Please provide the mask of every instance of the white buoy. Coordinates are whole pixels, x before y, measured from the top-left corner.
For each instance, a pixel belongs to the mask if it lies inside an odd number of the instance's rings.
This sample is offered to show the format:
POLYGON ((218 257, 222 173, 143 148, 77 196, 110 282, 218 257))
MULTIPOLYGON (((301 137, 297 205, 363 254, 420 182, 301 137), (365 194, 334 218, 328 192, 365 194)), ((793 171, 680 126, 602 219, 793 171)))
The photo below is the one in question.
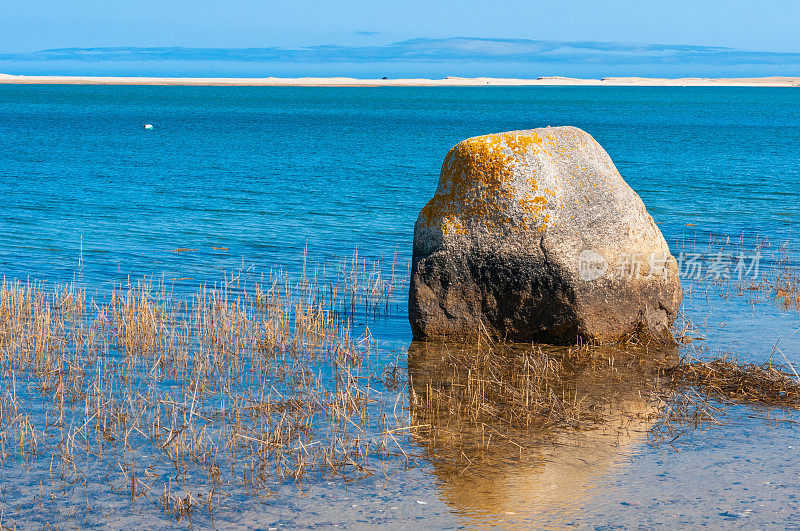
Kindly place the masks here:
POLYGON ((151 124, 145 124, 144 127, 144 129, 149 130, 153 129, 153 125, 151 124))

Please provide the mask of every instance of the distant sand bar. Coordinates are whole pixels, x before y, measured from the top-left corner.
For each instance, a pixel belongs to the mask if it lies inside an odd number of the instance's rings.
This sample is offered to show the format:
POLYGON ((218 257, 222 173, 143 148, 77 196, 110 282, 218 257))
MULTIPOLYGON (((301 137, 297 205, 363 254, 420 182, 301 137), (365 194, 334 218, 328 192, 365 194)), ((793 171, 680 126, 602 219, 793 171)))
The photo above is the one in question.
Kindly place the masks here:
POLYGON ((176 85, 199 86, 297 86, 310 87, 317 86, 340 87, 417 86, 423 87, 446 86, 483 86, 487 85, 504 86, 719 86, 800 87, 800 77, 724 78, 676 78, 607 77, 600 79, 584 79, 555 76, 530 79, 496 78, 481 77, 473 78, 451 77, 440 79, 360 79, 344 77, 262 78, 201 78, 179 77, 107 77, 61 76, 24 76, 0 74, 0 84, 54 84, 77 85, 176 85))

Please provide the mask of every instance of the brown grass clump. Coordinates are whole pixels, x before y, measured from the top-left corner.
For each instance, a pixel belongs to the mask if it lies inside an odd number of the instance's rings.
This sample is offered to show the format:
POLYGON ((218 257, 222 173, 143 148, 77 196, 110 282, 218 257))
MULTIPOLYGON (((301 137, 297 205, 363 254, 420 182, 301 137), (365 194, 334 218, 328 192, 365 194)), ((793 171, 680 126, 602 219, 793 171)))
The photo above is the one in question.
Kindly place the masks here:
POLYGON ((781 306, 785 309, 789 309, 800 310, 800 277, 796 274, 786 274, 779 277, 776 282, 775 293, 776 298, 781 306))
POLYGON ((665 376, 669 377, 673 386, 691 386, 719 400, 730 400, 750 404, 800 409, 800 380, 792 368, 769 363, 758 365, 750 363, 740 363, 726 359, 717 359, 705 362, 696 360, 684 361, 673 367, 664 370, 665 376))
POLYGON ((737 403, 747 407, 746 416, 770 423, 793 423, 797 420, 789 413, 800 408, 800 380, 791 365, 783 366, 770 363, 763 364, 741 363, 733 359, 714 359, 706 362, 686 357, 676 365, 662 369, 663 385, 652 395, 658 404, 658 414, 649 430, 649 441, 652 446, 671 445, 687 434, 699 428, 720 427, 731 421, 731 416, 737 403))

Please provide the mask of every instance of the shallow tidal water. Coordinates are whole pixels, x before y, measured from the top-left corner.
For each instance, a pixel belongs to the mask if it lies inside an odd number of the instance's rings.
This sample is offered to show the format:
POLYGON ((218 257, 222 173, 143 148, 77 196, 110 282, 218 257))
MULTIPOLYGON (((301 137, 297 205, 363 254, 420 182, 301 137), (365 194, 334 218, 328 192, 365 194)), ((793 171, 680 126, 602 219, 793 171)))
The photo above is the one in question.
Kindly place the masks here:
MULTIPOLYGON (((591 133, 610 154, 624 178, 638 192, 676 254, 697 255, 704 269, 685 274, 683 317, 697 339, 683 349, 683 354, 800 364, 800 312, 780 305, 773 292, 746 289, 778 270, 797 270, 800 254, 796 229, 800 180, 800 97, 792 89, 611 87, 313 89, 284 88, 9 86, 0 86, 0 197, 0 269, 6 280, 73 283, 100 298, 113 287, 145 280, 164 284, 178 298, 244 273, 253 279, 282 268, 295 277, 316 268, 329 276, 356 251, 367 267, 380 258, 383 275, 407 276, 415 216, 436 189, 439 168, 448 148, 464 138, 485 133, 554 125, 575 125, 591 133), (758 256, 758 269, 738 279, 732 268, 715 276, 710 269, 715 256, 758 256)), ((566 431, 536 447, 537 459, 521 459, 512 452, 461 469, 438 464, 424 444, 405 437, 404 450, 418 456, 413 467, 350 482, 335 478, 284 484, 264 502, 244 496, 225 499, 215 516, 196 519, 192 525, 249 528, 366 528, 381 524, 394 528, 531 527, 789 527, 800 521, 800 429, 788 412, 757 410, 729 405, 719 424, 685 430, 674 442, 653 444, 655 422, 612 419, 593 431, 566 431)), ((2 526, 189 526, 142 500, 135 503, 105 489, 100 470, 89 501, 43 499, 40 493, 46 474, 29 472, 12 459, 2 466, 2 526)), ((368 329, 378 343, 375 361, 380 368, 403 358, 412 343, 401 288, 381 315, 354 315, 354 337, 368 329)))

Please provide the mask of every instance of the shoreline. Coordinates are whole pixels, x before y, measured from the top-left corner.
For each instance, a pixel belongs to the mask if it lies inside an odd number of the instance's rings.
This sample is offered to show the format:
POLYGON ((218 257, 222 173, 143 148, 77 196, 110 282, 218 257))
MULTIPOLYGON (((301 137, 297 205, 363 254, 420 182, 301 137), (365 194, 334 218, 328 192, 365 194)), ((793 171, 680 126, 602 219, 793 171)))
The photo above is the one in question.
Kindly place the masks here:
POLYGON ((31 76, 0 74, 0 84, 96 85, 200 86, 348 87, 441 87, 498 86, 657 86, 704 87, 708 86, 727 87, 800 87, 800 77, 721 78, 674 78, 606 77, 599 79, 586 79, 555 76, 530 79, 475 77, 475 78, 450 77, 439 79, 414 78, 404 79, 361 79, 345 77, 256 78, 140 77, 58 76, 31 76))

